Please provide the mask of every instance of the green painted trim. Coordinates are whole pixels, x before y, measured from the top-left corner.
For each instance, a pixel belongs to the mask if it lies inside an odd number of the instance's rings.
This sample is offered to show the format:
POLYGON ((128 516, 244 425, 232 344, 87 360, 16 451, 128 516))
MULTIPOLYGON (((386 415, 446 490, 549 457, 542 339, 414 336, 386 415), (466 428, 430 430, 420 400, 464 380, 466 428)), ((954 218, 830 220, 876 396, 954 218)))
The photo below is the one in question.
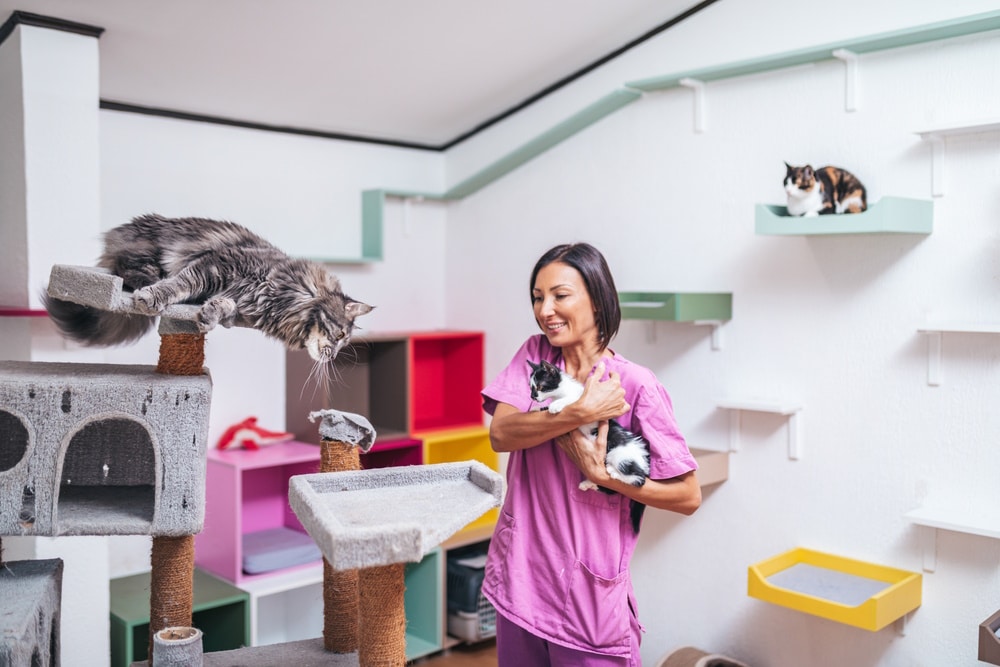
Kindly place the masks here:
POLYGON ((654 292, 619 292, 619 300, 623 319, 635 319, 686 322, 705 320, 729 321, 732 316, 732 293, 676 293, 654 292))
POLYGON ((896 197, 885 197, 870 205, 865 212, 856 214, 826 215, 806 218, 788 215, 786 206, 759 204, 755 206, 755 230, 758 235, 777 235, 794 236, 817 235, 868 234, 931 234, 933 229, 933 201, 896 197))
POLYGON ((622 88, 615 90, 544 132, 448 190, 445 194, 446 199, 460 199, 473 193, 503 176, 568 138, 623 107, 641 98, 640 93, 622 88))
POLYGON ((629 88, 645 91, 661 90, 679 86, 681 79, 689 78, 704 81, 713 81, 832 59, 834 50, 842 49, 861 54, 1000 29, 1000 10, 951 20, 858 38, 782 53, 634 81, 626 84, 629 88))

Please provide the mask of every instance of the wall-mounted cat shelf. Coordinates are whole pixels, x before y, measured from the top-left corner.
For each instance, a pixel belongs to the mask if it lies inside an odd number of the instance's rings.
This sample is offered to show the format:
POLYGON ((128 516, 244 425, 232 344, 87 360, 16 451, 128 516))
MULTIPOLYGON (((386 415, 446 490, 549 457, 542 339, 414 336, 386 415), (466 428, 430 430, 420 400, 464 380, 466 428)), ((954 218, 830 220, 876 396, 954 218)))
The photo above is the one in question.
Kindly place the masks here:
POLYGON ((928 363, 927 384, 933 386, 941 385, 942 375, 942 339, 944 333, 977 334, 1000 334, 1000 323, 976 323, 956 321, 952 322, 939 321, 919 327, 917 331, 928 336, 928 363))
POLYGON ((796 403, 775 400, 726 398, 717 401, 717 408, 730 410, 730 451, 740 451, 740 441, 741 412, 746 411, 770 413, 788 417, 788 457, 792 460, 798 460, 801 455, 801 442, 802 418, 800 414, 802 406, 796 403))
POLYGON ((683 322, 712 327, 711 344, 714 351, 722 348, 722 338, 721 325, 732 318, 732 293, 678 293, 656 292, 619 292, 622 319, 644 320, 649 321, 649 339, 655 340, 655 321, 683 322))
POLYGON ((705 91, 708 82, 769 71, 837 58, 845 62, 847 69, 845 106, 849 111, 856 107, 857 55, 1000 29, 1000 10, 945 21, 917 26, 828 44, 628 82, 510 152, 443 193, 433 194, 410 192, 388 188, 368 190, 362 193, 362 258, 353 260, 323 260, 330 262, 360 262, 379 261, 382 257, 382 226, 384 203, 387 197, 415 200, 458 200, 478 190, 590 125, 641 98, 643 93, 682 87, 691 88, 694 92, 695 131, 703 131, 707 127, 705 91))
POLYGON ((748 595, 761 600, 870 631, 878 631, 896 621, 900 622, 899 631, 903 634, 906 615, 920 606, 922 594, 922 575, 916 573, 802 548, 797 548, 750 566, 748 578, 748 595))
POLYGON ((998 611, 989 618, 979 625, 979 640, 978 661, 985 662, 996 665, 1000 665, 1000 611, 998 611))
POLYGON ((912 510, 904 514, 904 518, 909 522, 934 530, 925 531, 921 539, 923 548, 923 570, 930 572, 936 571, 937 538, 938 530, 946 530, 996 539, 1000 539, 1000 508, 987 504, 974 505, 970 503, 959 507, 943 505, 937 506, 929 505, 912 510))
POLYGON ((788 216, 786 206, 757 204, 755 208, 755 230, 758 235, 804 236, 809 235, 872 234, 931 234, 933 226, 933 201, 896 197, 884 197, 878 201, 870 203, 866 211, 856 214, 825 215, 812 217, 788 216))
POLYGON ((945 165, 945 138, 968 134, 1000 131, 1000 119, 989 119, 949 125, 915 132, 920 138, 931 143, 932 151, 932 196, 937 197, 944 195, 945 165))

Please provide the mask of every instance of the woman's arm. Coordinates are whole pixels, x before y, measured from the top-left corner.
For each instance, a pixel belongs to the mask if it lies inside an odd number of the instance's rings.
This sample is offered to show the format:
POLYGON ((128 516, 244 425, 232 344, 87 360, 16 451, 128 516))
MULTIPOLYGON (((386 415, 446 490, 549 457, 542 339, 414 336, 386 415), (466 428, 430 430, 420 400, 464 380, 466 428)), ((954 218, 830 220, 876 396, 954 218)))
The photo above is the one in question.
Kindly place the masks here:
POLYGON ((606 379, 600 380, 604 373, 604 364, 602 361, 584 384, 584 392, 578 400, 568 405, 558 414, 551 414, 547 411, 522 412, 510 404, 499 402, 495 408, 490 428, 490 438, 494 450, 498 452, 509 452, 530 448, 573 430, 584 424, 615 418, 624 414, 630 409, 618 373, 612 371, 606 379))
POLYGON ((599 426, 596 444, 577 431, 568 433, 558 438, 557 442, 588 479, 598 485, 626 496, 651 507, 691 515, 701 506, 701 489, 694 470, 674 478, 663 480, 647 479, 642 487, 636 487, 612 478, 607 472, 605 461, 607 446, 607 421, 602 421, 599 426))

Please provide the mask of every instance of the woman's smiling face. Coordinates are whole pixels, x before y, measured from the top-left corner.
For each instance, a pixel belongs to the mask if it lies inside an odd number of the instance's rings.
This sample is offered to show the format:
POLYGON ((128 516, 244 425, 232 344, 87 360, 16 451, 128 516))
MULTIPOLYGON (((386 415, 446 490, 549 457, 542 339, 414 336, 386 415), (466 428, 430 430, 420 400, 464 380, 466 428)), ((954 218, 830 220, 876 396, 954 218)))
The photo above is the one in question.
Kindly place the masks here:
POLYGON ((555 261, 538 270, 532 292, 533 309, 537 323, 552 345, 558 347, 593 344, 597 339, 597 328, 592 300, 581 275, 576 269, 562 262, 555 261))

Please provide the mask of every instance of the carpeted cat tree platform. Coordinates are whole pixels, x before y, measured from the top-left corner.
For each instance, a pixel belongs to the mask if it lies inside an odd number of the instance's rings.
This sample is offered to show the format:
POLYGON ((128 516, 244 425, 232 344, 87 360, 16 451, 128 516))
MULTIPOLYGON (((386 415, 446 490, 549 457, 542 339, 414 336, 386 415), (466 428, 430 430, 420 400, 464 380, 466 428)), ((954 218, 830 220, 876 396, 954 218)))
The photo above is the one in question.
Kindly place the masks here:
MULTIPOLYGON (((208 417, 212 382, 204 366, 204 326, 197 324, 198 305, 177 305, 166 308, 160 319, 161 348, 157 367, 0 362, 0 535, 151 535, 150 656, 154 656, 152 636, 164 629, 192 625, 194 535, 203 528, 208 417)), ((320 430, 323 451, 321 473, 291 478, 290 504, 324 555, 325 632, 324 639, 204 654, 202 664, 211 666, 334 665, 405 665, 404 563, 419 561, 446 538, 502 501, 502 477, 482 464, 471 462, 359 471, 357 448, 367 451, 376 436, 364 417, 324 410, 320 430)), ((17 667, 58 662, 62 563, 57 560, 10 563, 8 572, 31 572, 21 577, 0 576, 0 599, 23 599, 24 609, 0 616, 0 663, 17 667)), ((55 265, 50 276, 50 296, 109 311, 138 313, 120 278, 98 269, 55 265)))

